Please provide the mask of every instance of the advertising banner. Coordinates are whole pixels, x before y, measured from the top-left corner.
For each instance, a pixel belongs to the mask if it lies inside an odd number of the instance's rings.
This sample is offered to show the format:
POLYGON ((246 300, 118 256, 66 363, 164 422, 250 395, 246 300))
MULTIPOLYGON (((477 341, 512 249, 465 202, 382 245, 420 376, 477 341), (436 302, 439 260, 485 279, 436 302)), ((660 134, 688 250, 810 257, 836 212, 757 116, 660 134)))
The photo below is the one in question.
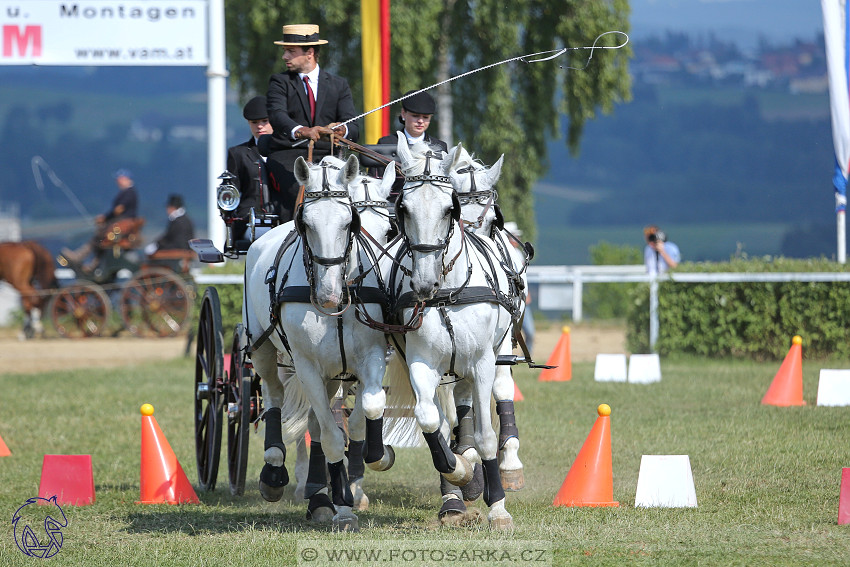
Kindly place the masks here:
POLYGON ((0 65, 113 66, 204 66, 208 64, 207 27, 207 1, 200 0, 0 0, 0 65))

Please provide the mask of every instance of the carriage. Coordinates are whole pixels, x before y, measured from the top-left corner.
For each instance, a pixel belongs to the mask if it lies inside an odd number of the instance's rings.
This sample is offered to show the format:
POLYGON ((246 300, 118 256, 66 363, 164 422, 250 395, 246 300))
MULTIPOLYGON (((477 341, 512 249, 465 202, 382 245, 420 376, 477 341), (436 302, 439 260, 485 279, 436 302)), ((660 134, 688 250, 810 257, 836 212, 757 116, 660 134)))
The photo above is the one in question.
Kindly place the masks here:
MULTIPOLYGON (((510 516, 504 509, 501 470, 511 469, 521 479, 522 462, 504 458, 518 448, 513 412, 513 381, 500 386, 494 379, 495 368, 532 360, 511 355, 510 329, 516 330, 524 305, 524 271, 529 255, 515 263, 506 243, 490 242, 466 230, 461 215, 462 198, 454 190, 449 170, 469 178, 464 199, 482 205, 477 224, 498 218, 494 191, 476 191, 476 183, 494 184, 500 168, 467 167, 458 167, 464 154, 460 145, 445 158, 426 149, 414 156, 400 140, 398 150, 408 164, 414 163, 422 170, 406 176, 404 192, 398 198, 404 217, 396 217, 401 238, 381 244, 368 234, 390 234, 386 211, 382 233, 375 224, 366 232, 364 214, 376 200, 357 190, 375 179, 361 177, 357 159, 315 164, 297 158, 294 174, 304 188, 305 201, 297 208, 293 230, 273 231, 251 245, 258 231, 276 227, 276 218, 252 214, 249 223, 251 241, 233 243, 229 219, 238 192, 224 173, 218 192, 218 204, 229 230, 224 254, 206 239, 191 242, 201 261, 220 262, 226 257, 246 256, 243 321, 255 335, 238 325, 234 330, 228 367, 224 363, 224 335, 217 293, 212 288, 205 291, 199 321, 195 383, 196 453, 200 485, 207 490, 215 486, 224 423, 228 425, 228 462, 231 492, 239 495, 244 489, 248 428, 262 416, 266 423, 266 464, 260 476, 260 492, 268 501, 278 500, 287 481, 280 427, 285 392, 277 370, 283 361, 298 368, 298 379, 316 416, 310 431, 312 437, 310 475, 314 449, 327 455, 327 474, 321 473, 318 483, 330 482, 333 503, 324 495, 336 525, 357 528, 351 497, 343 463, 343 445, 358 442, 363 460, 374 470, 387 470, 395 457, 381 437, 387 392, 395 392, 401 383, 382 388, 382 380, 404 380, 410 395, 398 408, 413 408, 413 387, 416 391, 416 419, 430 448, 436 468, 451 485, 462 486, 477 476, 469 459, 447 447, 435 409, 419 413, 420 403, 433 404, 441 377, 475 373, 474 399, 471 381, 460 381, 464 391, 455 403, 482 416, 490 414, 490 398, 495 396, 500 425, 498 440, 490 427, 480 482, 490 488, 491 524, 504 528, 510 527, 510 516), (352 409, 361 429, 346 441, 334 424, 323 394, 332 399, 330 385, 347 374, 357 378, 360 389, 352 409), (448 228, 448 234, 429 236, 426 243, 411 243, 410 229, 402 221, 411 215, 405 200, 422 186, 445 202, 411 201, 448 228), (438 381, 426 376, 428 386, 405 368, 385 372, 386 336, 407 335, 407 351, 416 350, 417 372, 425 360, 438 381), (457 344, 452 329, 480 321, 488 328, 470 351, 457 344), (417 280, 416 254, 430 261, 438 254, 436 279, 417 280), (448 330, 450 340, 440 343, 442 362, 433 359, 434 335, 448 330), (459 280, 441 294, 433 294, 449 276, 459 280), (379 335, 348 343, 354 331, 379 335), (360 286, 366 277, 378 278, 378 287, 360 286), (405 288, 396 277, 409 279, 412 292, 399 293, 405 288), (262 384, 266 399, 262 400, 259 375, 276 377, 262 384), (303 260, 304 270, 291 270, 297 257, 303 260), (442 171, 436 175, 429 172, 429 160, 442 171), (333 437, 316 445, 318 433, 333 437), (463 268, 451 270, 460 257, 463 268), (372 256, 363 264, 362 252, 372 256), (363 248, 365 234, 372 242, 363 248), (358 351, 345 347, 358 343, 358 351), (491 360, 482 366, 477 360, 491 360)), ((465 451, 478 452, 479 429, 487 435, 488 425, 476 418, 474 445, 471 419, 465 421, 465 451)), ((395 174, 388 171, 380 183, 381 207, 385 207, 395 174)), ((400 356, 387 357, 387 364, 399 365, 400 356)), ((461 511, 456 507, 441 510, 440 515, 461 511)))
MULTIPOLYGON (((227 458, 229 487, 232 495, 240 495, 244 492, 249 442, 249 434, 252 424, 256 427, 263 410, 261 380, 254 372, 247 350, 247 336, 242 324, 237 324, 231 334, 226 335, 222 325, 221 304, 216 288, 211 286, 204 291, 200 307, 196 337, 196 361, 194 387, 194 418, 198 483, 203 490, 214 490, 217 484, 223 432, 226 424, 227 458)), ((189 243, 201 263, 220 263, 226 259, 244 258, 252 242, 264 233, 280 224, 279 216, 252 210, 247 219, 238 219, 235 212, 239 204, 240 194, 231 181, 236 177, 225 171, 219 178, 220 182, 217 192, 217 204, 226 228, 224 251, 219 251, 209 239, 195 239, 189 243), (246 221, 247 229, 243 240, 234 239, 233 225, 238 220, 246 221)), ((395 150, 394 146, 377 146, 359 147, 364 156, 362 164, 367 167, 384 166, 390 161, 395 150)), ((335 407, 335 413, 342 419, 341 407, 335 407)))
POLYGON ((69 338, 101 336, 105 333, 116 311, 125 330, 138 337, 161 337, 174 336, 184 329, 190 317, 194 295, 194 285, 188 270, 195 255, 189 250, 162 250, 146 258, 138 249, 144 218, 121 219, 109 226, 98 243, 98 263, 93 267, 87 267, 62 255, 56 257, 60 266, 71 270, 74 276, 71 283, 52 292, 47 308, 47 315, 60 335, 69 338))

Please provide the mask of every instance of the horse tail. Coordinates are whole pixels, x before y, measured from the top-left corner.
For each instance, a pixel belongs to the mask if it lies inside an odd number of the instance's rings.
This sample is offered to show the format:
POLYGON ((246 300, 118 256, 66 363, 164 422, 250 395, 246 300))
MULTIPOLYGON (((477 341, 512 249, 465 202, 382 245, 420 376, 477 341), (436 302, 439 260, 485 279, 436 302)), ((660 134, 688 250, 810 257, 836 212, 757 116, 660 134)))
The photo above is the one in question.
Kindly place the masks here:
POLYGON ((308 417, 310 406, 309 401, 299 379, 294 372, 288 372, 279 368, 278 372, 284 391, 284 397, 281 406, 281 415, 283 416, 282 427, 283 440, 285 444, 295 443, 304 437, 304 433, 307 431, 308 417))
POLYGON ((408 365, 397 351, 391 358, 387 365, 385 381, 388 387, 384 428, 384 442, 394 447, 417 447, 423 444, 424 439, 413 412, 416 400, 410 382, 408 365))
POLYGON ((48 250, 38 243, 33 241, 26 241, 25 246, 33 252, 34 260, 33 280, 37 282, 43 291, 58 288, 58 283, 55 275, 54 258, 48 250))

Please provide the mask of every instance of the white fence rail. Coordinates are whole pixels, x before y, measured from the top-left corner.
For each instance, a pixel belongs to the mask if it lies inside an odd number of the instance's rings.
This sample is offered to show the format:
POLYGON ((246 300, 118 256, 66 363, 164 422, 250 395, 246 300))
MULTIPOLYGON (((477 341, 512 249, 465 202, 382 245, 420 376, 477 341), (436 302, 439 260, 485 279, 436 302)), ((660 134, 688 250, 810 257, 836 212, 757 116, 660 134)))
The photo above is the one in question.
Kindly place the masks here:
MULTIPOLYGON (((725 273, 671 273, 655 278, 647 274, 643 265, 603 266, 578 265, 574 266, 530 266, 528 270, 528 283, 537 286, 536 308, 541 310, 558 311, 570 311, 574 322, 582 321, 583 286, 587 283, 620 283, 641 282, 650 283, 650 346, 654 350, 658 335, 658 281, 669 281, 680 283, 777 282, 850 282, 850 272, 825 272, 725 273)), ((208 274, 195 273, 194 278, 197 284, 243 284, 242 274, 208 274)))

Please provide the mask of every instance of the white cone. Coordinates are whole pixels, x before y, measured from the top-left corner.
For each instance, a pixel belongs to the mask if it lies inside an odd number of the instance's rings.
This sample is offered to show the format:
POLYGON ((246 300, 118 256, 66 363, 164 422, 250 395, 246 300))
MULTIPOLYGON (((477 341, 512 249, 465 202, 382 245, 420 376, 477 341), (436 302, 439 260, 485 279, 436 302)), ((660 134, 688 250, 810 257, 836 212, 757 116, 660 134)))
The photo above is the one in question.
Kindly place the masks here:
POLYGON ((663 507, 668 508, 691 507, 697 507, 697 503, 692 472, 688 455, 642 455, 639 476, 635 500, 635 507, 663 507))
POLYGON ((625 354, 597 354, 594 377, 595 381, 606 382, 626 382, 627 378, 627 362, 625 354))
POLYGON ((817 406, 850 406, 850 370, 846 369, 821 369, 819 379, 817 402, 817 406))
POLYGON ((632 354, 629 359, 628 378, 628 382, 633 383, 649 383, 661 381, 661 377, 660 360, 658 354, 632 354))

